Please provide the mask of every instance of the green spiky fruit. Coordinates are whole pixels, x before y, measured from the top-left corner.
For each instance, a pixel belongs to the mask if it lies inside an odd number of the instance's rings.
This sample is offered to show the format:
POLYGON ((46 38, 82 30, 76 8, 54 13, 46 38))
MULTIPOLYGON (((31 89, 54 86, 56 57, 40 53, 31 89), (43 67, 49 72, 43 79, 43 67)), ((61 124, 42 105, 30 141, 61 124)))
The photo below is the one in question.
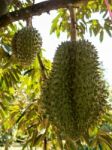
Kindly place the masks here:
POLYGON ((17 62, 21 64, 22 65, 30 65, 33 61, 35 58, 37 54, 38 53, 40 52, 42 44, 42 39, 40 35, 36 29, 32 27, 25 27, 23 28, 16 33, 15 34, 12 41, 12 49, 13 55, 17 62))
POLYGON ((83 40, 84 41, 72 42, 64 42, 59 46, 57 50, 54 58, 52 70, 48 80, 47 81, 44 86, 42 94, 42 104, 45 111, 49 119, 53 124, 57 126, 57 127, 64 136, 67 136, 71 138, 78 138, 85 135, 90 127, 93 126, 100 121, 102 114, 104 114, 106 107, 107 104, 106 99, 108 94, 106 89, 105 82, 102 78, 101 71, 100 67, 98 66, 100 65, 98 59, 97 52, 94 47, 90 42, 83 40))

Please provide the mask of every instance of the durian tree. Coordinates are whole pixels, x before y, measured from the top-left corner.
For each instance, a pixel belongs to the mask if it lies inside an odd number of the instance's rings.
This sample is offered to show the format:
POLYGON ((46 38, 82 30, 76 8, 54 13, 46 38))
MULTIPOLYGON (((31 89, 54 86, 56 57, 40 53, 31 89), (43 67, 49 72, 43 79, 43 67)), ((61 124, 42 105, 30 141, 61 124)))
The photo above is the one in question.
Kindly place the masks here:
POLYGON ((111 107, 106 104, 105 98, 107 98, 107 87, 105 86, 105 82, 102 78, 102 72, 100 69, 96 51, 93 45, 83 39, 84 33, 89 29, 91 35, 99 35, 100 42, 103 40, 104 32, 105 30, 111 37, 111 21, 109 17, 107 8, 103 0, 82 0, 51 0, 38 3, 32 0, 25 0, 24 2, 19 0, 13 0, 8 7, 9 12, 8 12, 0 17, 0 34, 1 38, 0 49, 0 90, 0 117, 1 145, 4 145, 7 150, 12 143, 20 143, 24 150, 25 148, 40 147, 46 150, 54 149, 67 150, 81 150, 86 149, 91 150, 112 149, 112 133, 111 107), (63 43, 58 47, 53 63, 46 59, 42 54, 43 50, 41 46, 42 42, 42 38, 38 32, 32 27, 31 22, 33 21, 31 17, 36 15, 40 15, 45 12, 50 13, 51 10, 57 10, 57 14, 52 23, 50 33, 55 32, 58 38, 62 32, 67 32, 68 37, 71 37, 72 42, 70 41, 63 43), (99 12, 104 20, 103 26, 97 19, 91 19, 91 15, 96 12, 99 12), (76 42, 77 37, 83 40, 76 42), (85 61, 84 55, 86 55, 88 61, 85 61), (60 63, 64 56, 65 61, 60 63), (33 51, 30 51, 29 47, 33 49, 33 51), (36 48, 38 52, 34 52, 36 48), (82 97, 84 97, 82 104, 82 97), (26 20, 27 26, 25 23, 26 20))

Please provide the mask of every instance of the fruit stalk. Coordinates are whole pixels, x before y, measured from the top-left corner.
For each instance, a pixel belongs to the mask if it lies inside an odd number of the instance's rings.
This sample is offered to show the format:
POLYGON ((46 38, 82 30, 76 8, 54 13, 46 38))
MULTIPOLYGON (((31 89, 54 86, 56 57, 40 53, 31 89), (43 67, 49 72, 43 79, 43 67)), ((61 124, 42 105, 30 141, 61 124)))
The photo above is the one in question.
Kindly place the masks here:
POLYGON ((71 41, 76 41, 77 39, 76 26, 76 8, 72 8, 74 7, 71 5, 69 7, 70 18, 71 24, 70 30, 72 31, 70 31, 71 35, 71 41))

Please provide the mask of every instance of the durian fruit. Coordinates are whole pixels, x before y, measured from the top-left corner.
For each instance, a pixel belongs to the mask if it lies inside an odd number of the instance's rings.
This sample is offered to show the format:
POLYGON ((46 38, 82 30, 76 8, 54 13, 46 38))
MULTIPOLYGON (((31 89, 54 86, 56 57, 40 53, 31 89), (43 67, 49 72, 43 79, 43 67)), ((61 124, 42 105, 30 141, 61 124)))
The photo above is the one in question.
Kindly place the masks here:
POLYGON ((53 63, 52 70, 48 79, 44 85, 42 91, 42 105, 46 115, 52 124, 55 125, 62 135, 74 139, 78 138, 83 137, 88 133, 88 129, 100 122, 102 116, 105 112, 107 104, 106 97, 107 99, 108 94, 105 82, 102 78, 100 66, 96 49, 94 47, 90 42, 84 40, 75 42, 68 41, 61 44, 57 49, 54 59, 53 63))
POLYGON ((35 58, 37 54, 38 53, 40 52, 42 44, 42 39, 40 35, 36 29, 32 27, 25 27, 23 28, 16 33, 15 34, 12 40, 12 52, 13 56, 16 60, 16 62, 17 62, 24 66, 24 65, 26 66, 31 64, 35 58))

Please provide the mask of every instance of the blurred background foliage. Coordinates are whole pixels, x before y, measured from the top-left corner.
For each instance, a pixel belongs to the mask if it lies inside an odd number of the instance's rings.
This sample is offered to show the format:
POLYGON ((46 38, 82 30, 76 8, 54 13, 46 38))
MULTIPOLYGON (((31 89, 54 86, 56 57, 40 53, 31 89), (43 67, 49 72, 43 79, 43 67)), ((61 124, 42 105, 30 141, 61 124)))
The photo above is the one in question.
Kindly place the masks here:
MULTIPOLYGON (((112 99, 112 90, 109 86, 109 100, 110 106, 106 115, 102 119, 104 123, 97 127, 88 131, 88 135, 86 140, 82 138, 81 140, 77 141, 63 140, 61 136, 55 129, 53 126, 51 126, 41 113, 41 108, 39 104, 42 84, 47 77, 50 71, 52 66, 52 61, 48 60, 42 55, 43 49, 40 55, 39 55, 31 66, 24 68, 18 64, 13 60, 12 56, 11 41, 16 31, 20 29, 25 26, 25 21, 20 21, 11 24, 6 27, 0 29, 0 145, 6 147, 4 148, 8 150, 11 145, 20 145, 23 149, 28 148, 32 150, 33 148, 37 149, 40 147, 44 150, 107 150, 112 150, 112 111, 111 107, 112 99)), ((89 30, 90 35, 99 36, 99 39, 102 43, 104 35, 105 30, 111 37, 112 23, 110 17, 107 12, 107 9, 105 5, 103 0, 90 0, 86 6, 81 4, 77 6, 73 5, 76 13, 76 22, 77 38, 83 38, 86 31, 89 30), (98 19, 94 19, 91 15, 95 13, 100 13, 102 17, 103 25, 98 19)), ((68 38, 70 35, 70 19, 69 8, 60 9, 57 11, 57 15, 53 20, 51 25, 50 34, 55 33, 58 38, 62 32, 67 32, 68 38)), ((24 2, 20 0, 13 0, 12 4, 9 8, 9 11, 14 11, 31 5, 35 2, 32 0, 25 0, 24 2)), ((112 5, 111 1, 108 2, 112 5)))

